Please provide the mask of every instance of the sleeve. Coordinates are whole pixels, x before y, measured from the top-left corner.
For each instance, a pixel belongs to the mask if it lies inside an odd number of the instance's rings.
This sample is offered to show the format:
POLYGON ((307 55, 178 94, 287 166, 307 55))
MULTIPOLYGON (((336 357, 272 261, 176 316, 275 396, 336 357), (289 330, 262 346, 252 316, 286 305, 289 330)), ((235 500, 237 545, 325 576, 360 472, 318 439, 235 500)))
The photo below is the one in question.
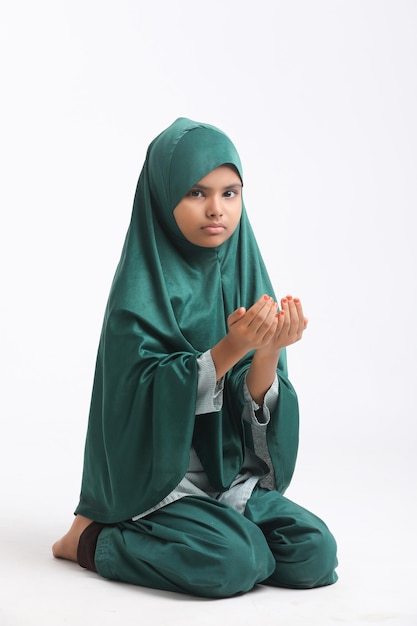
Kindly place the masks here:
POLYGON ((246 377, 243 384, 243 391, 245 403, 243 414, 243 419, 247 422, 254 425, 266 425, 270 422, 271 414, 277 405, 279 390, 278 378, 275 375, 275 380, 265 395, 263 406, 259 406, 252 398, 246 383, 246 377))
POLYGON ((208 413, 217 412, 222 409, 223 401, 224 377, 216 382, 216 373, 210 349, 197 358, 198 378, 196 406, 196 415, 208 413))

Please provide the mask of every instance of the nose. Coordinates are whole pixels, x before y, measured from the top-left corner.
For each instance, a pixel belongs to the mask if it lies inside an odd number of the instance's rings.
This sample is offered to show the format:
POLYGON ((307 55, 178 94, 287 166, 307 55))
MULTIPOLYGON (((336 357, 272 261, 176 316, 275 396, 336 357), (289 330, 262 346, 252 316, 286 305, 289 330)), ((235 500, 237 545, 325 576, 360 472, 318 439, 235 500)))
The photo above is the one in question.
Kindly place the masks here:
POLYGON ((221 196, 213 195, 209 200, 207 207, 207 215, 210 217, 219 217, 223 215, 222 199, 221 196))

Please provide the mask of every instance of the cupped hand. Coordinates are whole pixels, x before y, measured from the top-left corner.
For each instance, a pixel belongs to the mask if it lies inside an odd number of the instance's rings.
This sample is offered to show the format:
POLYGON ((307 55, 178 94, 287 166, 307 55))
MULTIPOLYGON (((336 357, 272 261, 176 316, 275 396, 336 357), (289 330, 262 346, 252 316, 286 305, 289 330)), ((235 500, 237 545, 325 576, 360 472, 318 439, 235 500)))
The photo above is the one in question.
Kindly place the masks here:
POLYGON ((262 347, 267 351, 278 351, 283 348, 295 343, 301 339, 308 323, 308 319, 304 315, 302 305, 299 298, 293 298, 290 294, 281 300, 281 310, 277 313, 275 318, 276 322, 274 332, 268 344, 262 347))
POLYGON ((243 307, 235 310, 228 318, 229 339, 240 349, 247 351, 258 349, 267 346, 274 336, 276 332, 277 324, 277 312, 278 306, 274 299, 267 295, 263 295, 256 303, 247 310, 243 307))

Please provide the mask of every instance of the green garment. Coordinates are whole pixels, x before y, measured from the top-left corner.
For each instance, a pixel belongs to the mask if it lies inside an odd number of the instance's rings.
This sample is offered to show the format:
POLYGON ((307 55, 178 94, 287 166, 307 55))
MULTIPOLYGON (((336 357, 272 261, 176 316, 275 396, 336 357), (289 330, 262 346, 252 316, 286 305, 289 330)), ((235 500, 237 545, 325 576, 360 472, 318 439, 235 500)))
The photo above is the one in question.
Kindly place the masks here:
POLYGON ((338 579, 334 569, 337 565, 335 540, 324 522, 312 513, 276 492, 256 488, 249 500, 243 515, 229 506, 210 498, 186 497, 152 513, 149 517, 135 521, 128 520, 111 526, 105 526, 99 534, 94 555, 94 567, 102 577, 142 586, 212 598, 228 597, 247 592, 258 583, 274 586, 304 589, 333 584, 338 579))
MULTIPOLYGON (((217 248, 203 248, 188 242, 179 230, 173 215, 174 208, 194 184, 221 164, 233 164, 242 178, 241 162, 235 148, 226 135, 214 127, 179 118, 150 144, 137 187, 130 224, 107 304, 98 352, 86 441, 81 496, 76 512, 97 521, 111 523, 128 519, 156 505, 182 480, 188 468, 190 449, 193 444, 215 491, 227 490, 243 464, 245 445, 251 446, 250 430, 242 422, 244 378, 253 355, 248 354, 225 376, 224 405, 222 411, 196 416, 195 408, 198 377, 197 358, 227 334, 227 316, 241 305, 248 308, 264 293, 275 296, 244 208, 238 228, 226 242, 217 248)), ((283 493, 292 476, 298 446, 298 407, 296 395, 287 377, 285 352, 283 350, 277 372, 280 386, 279 399, 268 428, 267 441, 276 476, 277 489, 283 493)))

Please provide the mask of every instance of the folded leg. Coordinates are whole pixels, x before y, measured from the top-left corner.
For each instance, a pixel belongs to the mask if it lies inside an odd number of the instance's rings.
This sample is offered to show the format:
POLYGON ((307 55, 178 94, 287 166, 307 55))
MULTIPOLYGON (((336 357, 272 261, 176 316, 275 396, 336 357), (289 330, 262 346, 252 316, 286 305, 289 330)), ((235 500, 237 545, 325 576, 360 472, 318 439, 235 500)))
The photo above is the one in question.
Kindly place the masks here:
POLYGON ((275 561, 262 532, 257 526, 228 506, 211 499, 185 497, 141 519, 104 527, 99 533, 94 555, 95 568, 103 577, 149 587, 207 597, 228 597, 250 590, 255 584, 268 578, 275 570, 275 561))
POLYGON ((336 550, 336 543, 333 536, 323 521, 310 512, 276 492, 258 488, 253 493, 246 506, 245 516, 260 528, 264 534, 276 562, 275 570, 265 583, 270 585, 295 588, 310 588, 332 584, 337 580, 335 569, 337 565, 336 550))

